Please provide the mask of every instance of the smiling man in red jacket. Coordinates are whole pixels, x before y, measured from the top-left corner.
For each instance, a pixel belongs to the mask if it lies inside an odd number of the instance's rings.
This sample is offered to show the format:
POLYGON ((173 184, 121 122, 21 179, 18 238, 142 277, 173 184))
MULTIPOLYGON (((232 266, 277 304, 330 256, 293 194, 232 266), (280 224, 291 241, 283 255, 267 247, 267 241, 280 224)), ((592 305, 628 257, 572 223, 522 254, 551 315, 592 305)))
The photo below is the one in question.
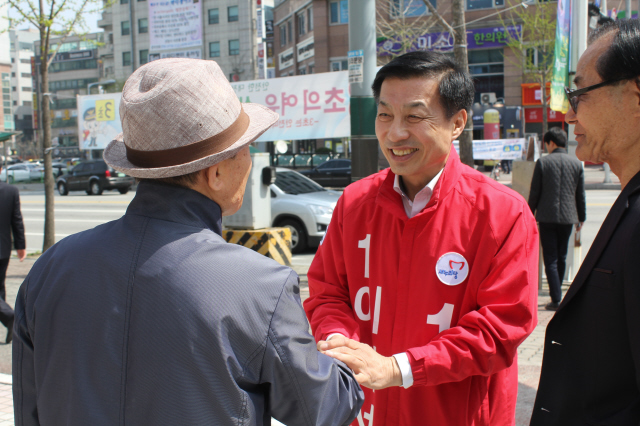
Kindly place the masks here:
POLYGON ((514 425, 517 393, 517 346, 531 333, 537 322, 538 237, 535 220, 524 198, 461 163, 452 143, 464 130, 475 91, 470 76, 445 55, 432 52, 412 52, 395 59, 380 70, 372 86, 377 105, 376 132, 382 151, 392 167, 348 186, 337 205, 328 230, 308 273, 310 294, 305 306, 319 349, 351 366, 359 382, 366 387, 366 400, 354 426, 409 425, 514 425))

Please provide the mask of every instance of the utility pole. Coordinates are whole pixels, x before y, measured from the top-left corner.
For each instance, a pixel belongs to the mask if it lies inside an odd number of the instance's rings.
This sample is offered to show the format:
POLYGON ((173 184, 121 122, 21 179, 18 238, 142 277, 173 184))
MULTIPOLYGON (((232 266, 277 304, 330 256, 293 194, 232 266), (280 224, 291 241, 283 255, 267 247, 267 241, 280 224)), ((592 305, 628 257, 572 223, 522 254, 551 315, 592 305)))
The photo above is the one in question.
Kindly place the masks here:
POLYGON ((351 84, 351 103, 350 107, 351 119, 352 173, 352 181, 357 181, 378 171, 378 143, 375 133, 376 106, 371 86, 375 77, 377 64, 376 39, 376 10, 375 1, 367 0, 349 0, 349 51, 363 50, 363 82, 351 84))

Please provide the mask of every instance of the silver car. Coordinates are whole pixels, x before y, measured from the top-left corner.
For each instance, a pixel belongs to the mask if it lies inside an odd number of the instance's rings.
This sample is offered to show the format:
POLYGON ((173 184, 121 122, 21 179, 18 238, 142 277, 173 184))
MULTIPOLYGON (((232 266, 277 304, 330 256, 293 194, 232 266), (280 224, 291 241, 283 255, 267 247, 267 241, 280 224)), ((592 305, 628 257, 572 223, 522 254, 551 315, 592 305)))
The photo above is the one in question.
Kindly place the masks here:
POLYGON ((341 194, 339 191, 327 190, 310 179, 295 171, 284 168, 276 168, 276 182, 270 186, 271 192, 271 203, 272 225, 279 227, 286 227, 291 230, 292 238, 292 253, 300 253, 308 247, 317 247, 324 236, 331 219, 336 204, 341 194))

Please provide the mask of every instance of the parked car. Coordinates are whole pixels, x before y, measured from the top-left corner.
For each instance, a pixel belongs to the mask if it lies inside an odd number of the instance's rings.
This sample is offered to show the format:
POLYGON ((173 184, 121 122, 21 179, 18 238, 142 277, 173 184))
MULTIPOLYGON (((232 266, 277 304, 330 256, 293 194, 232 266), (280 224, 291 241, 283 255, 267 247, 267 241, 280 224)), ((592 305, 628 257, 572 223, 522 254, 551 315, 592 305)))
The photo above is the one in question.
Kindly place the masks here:
POLYGON ((276 182, 270 186, 271 192, 271 203, 272 225, 291 229, 292 239, 292 253, 300 253, 308 247, 317 247, 324 236, 331 219, 334 208, 340 196, 341 192, 326 189, 298 172, 284 168, 276 168, 276 182))
POLYGON ((110 167, 102 160, 87 160, 79 163, 71 169, 69 173, 61 176, 55 181, 60 195, 67 195, 69 191, 84 190, 90 195, 101 195, 104 190, 117 190, 122 194, 126 194, 135 182, 134 178, 121 173, 110 167))
MULTIPOLYGON (((57 178, 67 173, 68 171, 67 164, 58 162, 53 162, 55 163, 52 163, 53 174, 54 178, 57 178)), ((44 165, 40 165, 39 169, 42 175, 44 176, 44 165)))
POLYGON ((37 165, 30 163, 19 163, 4 168, 0 174, 0 181, 2 181, 10 183, 19 182, 40 181, 42 175, 38 169, 37 165))
POLYGON ((351 160, 347 159, 333 159, 323 163, 318 166, 311 169, 299 171, 304 175, 321 185, 327 187, 345 187, 351 183, 351 160))

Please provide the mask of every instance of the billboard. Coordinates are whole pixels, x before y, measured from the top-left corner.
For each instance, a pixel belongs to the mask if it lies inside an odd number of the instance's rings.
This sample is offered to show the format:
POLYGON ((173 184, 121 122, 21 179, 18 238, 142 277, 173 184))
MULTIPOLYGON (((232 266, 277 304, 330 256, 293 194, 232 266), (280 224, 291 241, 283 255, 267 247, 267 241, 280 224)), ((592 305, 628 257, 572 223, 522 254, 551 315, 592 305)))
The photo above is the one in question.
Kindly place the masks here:
POLYGON ((119 109, 121 94, 119 93, 97 95, 81 96, 77 96, 78 117, 78 132, 79 148, 84 150, 105 149, 108 143, 116 137, 122 130, 119 114, 119 109))
MULTIPOLYGON (((473 156, 474 160, 521 160, 526 153, 524 152, 525 138, 519 138, 517 139, 506 139, 484 140, 473 140, 473 156)), ((459 141, 455 140, 453 143, 454 147, 459 155, 459 141)))
POLYGON ((280 114, 280 119, 273 127, 262 135, 257 141, 292 140, 349 137, 351 132, 349 107, 350 103, 350 95, 347 71, 335 72, 286 77, 264 80, 247 81, 231 83, 241 102, 248 102, 261 104, 280 114))
POLYGON ((193 0, 149 0, 148 3, 149 12, 148 16, 149 22, 149 30, 150 44, 149 51, 154 52, 162 50, 172 50, 188 48, 202 45, 202 28, 201 3, 193 0))

